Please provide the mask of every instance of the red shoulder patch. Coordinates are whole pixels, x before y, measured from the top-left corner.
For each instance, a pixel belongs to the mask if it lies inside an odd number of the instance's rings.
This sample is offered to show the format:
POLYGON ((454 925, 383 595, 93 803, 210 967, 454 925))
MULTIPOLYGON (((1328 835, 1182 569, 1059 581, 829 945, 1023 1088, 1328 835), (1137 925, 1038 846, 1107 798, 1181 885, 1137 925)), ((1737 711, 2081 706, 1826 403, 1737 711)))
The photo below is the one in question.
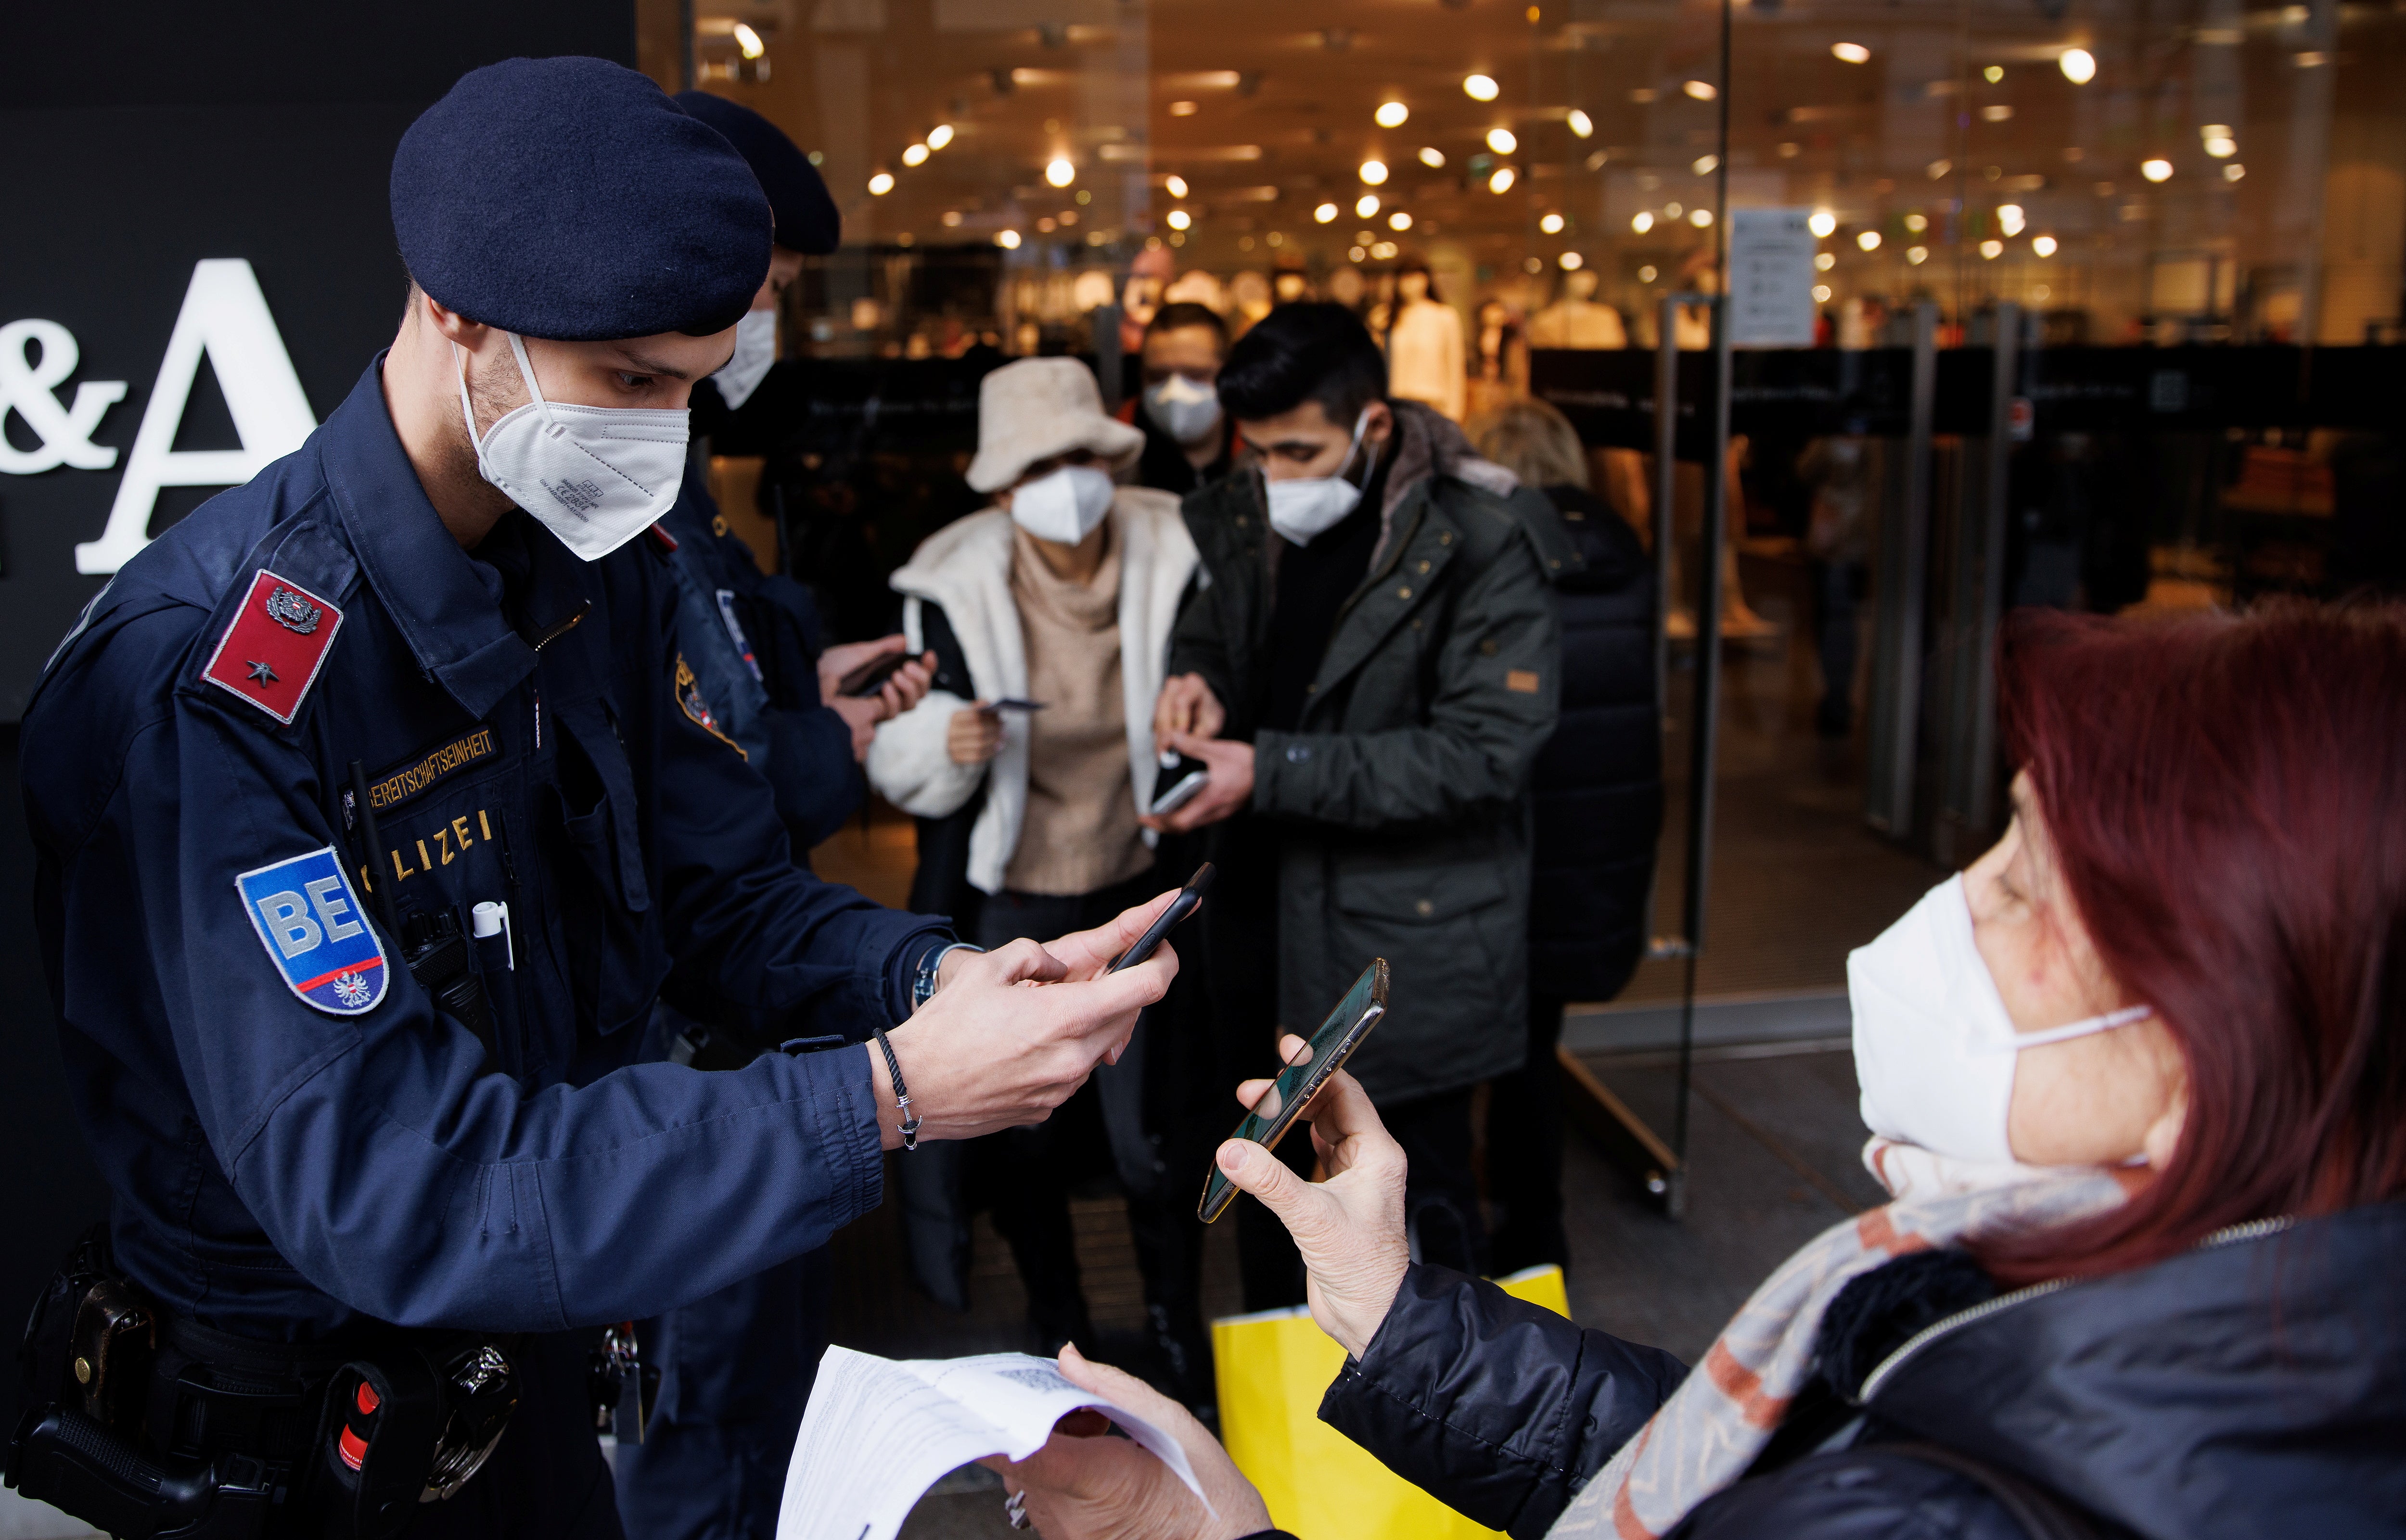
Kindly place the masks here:
POLYGON ((342 623, 343 614, 336 606, 266 569, 261 569, 201 675, 205 680, 237 696, 287 726, 295 719, 342 623))
POLYGON ((678 549, 680 544, 660 523, 657 522, 648 527, 648 531, 664 554, 672 553, 678 549))

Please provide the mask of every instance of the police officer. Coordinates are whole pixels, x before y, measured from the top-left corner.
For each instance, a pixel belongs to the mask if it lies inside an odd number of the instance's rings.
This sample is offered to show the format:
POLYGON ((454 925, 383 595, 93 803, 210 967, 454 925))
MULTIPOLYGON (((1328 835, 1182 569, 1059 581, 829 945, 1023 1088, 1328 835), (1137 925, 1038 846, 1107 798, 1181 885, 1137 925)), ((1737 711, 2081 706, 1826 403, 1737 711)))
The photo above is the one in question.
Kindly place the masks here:
POLYGON ((891 912, 794 866, 766 784, 717 727, 677 651, 664 544, 647 533, 680 484, 690 385, 720 366, 770 260, 770 211, 743 160, 639 75, 599 60, 517 60, 471 73, 403 135, 390 180, 397 243, 415 280, 395 342, 303 448, 182 520, 121 571, 53 657, 24 720, 22 773, 38 854, 37 909, 74 1104, 113 1194, 106 1268, 155 1322, 94 1338, 104 1380, 147 1366, 129 1399, 96 1404, 82 1310, 76 1313, 76 1375, 49 1360, 61 1406, 18 1441, 13 1475, 89 1506, 228 1503, 258 1522, 207 1533, 616 1535, 619 1521, 593 1437, 581 1326, 654 1316, 810 1250, 881 1197, 881 1150, 1029 1123, 1067 1097, 1165 990, 1174 958, 1104 974, 1167 897, 1093 932, 974 955, 928 918, 891 912), (788 1018, 797 1048, 718 1075, 636 1059, 655 990, 672 964, 701 970, 728 1000, 788 1018), (119 1480, 142 1461, 176 1480, 119 1480))
MULTIPOLYGON (((730 1540, 774 1531, 790 1452, 827 1341, 828 1256, 823 1249, 781 1264, 636 1326, 644 1362, 662 1375, 641 1440, 621 1436, 615 1463, 621 1519, 646 1540, 730 1540)), ((910 708, 927 690, 928 668, 912 662, 870 695, 836 699, 831 682, 863 662, 905 648, 902 636, 820 650, 818 615, 810 592, 791 579, 761 573, 749 545, 731 530, 693 467, 662 525, 676 543, 668 561, 678 589, 677 643, 711 712, 771 786, 797 860, 840 827, 866 792, 857 765, 877 723, 910 708)), ((759 389, 775 364, 776 304, 808 254, 825 254, 839 245, 840 217, 816 169, 779 128, 744 106, 691 91, 673 100, 723 135, 750 166, 771 207, 775 241, 769 273, 738 326, 734 357, 693 391, 696 438, 740 412, 772 412, 791 395, 759 389)), ((681 974, 672 978, 655 1026, 673 1055, 708 1068, 739 1067, 776 1040, 681 974)))

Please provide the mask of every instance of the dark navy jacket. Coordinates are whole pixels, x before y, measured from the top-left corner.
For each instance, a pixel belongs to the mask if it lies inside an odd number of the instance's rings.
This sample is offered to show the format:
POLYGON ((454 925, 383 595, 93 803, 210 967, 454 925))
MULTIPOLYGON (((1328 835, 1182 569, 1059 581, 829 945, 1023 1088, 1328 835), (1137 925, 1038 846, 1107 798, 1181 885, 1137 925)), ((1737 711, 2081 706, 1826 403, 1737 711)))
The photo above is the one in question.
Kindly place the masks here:
POLYGON ((401 1323, 534 1331, 657 1314, 811 1249, 880 1200, 883 1172, 864 1053, 764 1056, 736 1073, 635 1063, 655 989, 673 962, 707 971, 729 998, 807 1014, 811 1031, 857 1037, 906 1014, 910 972, 941 930, 796 869, 764 782, 708 723, 673 646, 674 589, 661 544, 647 536, 588 566, 515 510, 471 558, 440 524, 397 440, 380 393, 380 360, 303 448, 183 520, 117 575, 53 659, 24 722, 21 763, 39 858, 37 912, 74 1103, 113 1193, 116 1257, 172 1310, 258 1337, 319 1336, 361 1315, 401 1323), (361 1015, 333 1014, 301 998, 236 889, 240 874, 332 845, 354 885, 365 870, 410 914, 498 899, 513 911, 508 948, 479 948, 500 1021, 494 1060, 399 967, 395 940, 375 925, 390 967, 383 998, 361 1015), (341 614, 290 727, 203 674, 254 604, 262 568, 341 614), (346 784, 355 759, 371 778, 381 848, 369 852, 346 784))

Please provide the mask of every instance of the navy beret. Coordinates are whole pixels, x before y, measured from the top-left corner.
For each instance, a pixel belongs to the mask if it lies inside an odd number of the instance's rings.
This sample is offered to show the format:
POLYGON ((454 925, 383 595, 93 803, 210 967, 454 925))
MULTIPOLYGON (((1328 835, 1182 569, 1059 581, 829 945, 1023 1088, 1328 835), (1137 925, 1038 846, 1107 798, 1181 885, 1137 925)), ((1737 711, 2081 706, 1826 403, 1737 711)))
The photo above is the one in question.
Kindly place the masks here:
POLYGON ((750 165, 773 210, 776 244, 808 254, 822 255, 835 251, 840 242, 840 214, 820 173, 786 134, 767 118, 740 104, 699 91, 686 91, 672 98, 683 109, 723 134, 750 165))
POLYGON ((467 318, 521 334, 554 340, 610 340, 673 332, 704 336, 733 325, 747 309, 771 263, 771 215, 753 172, 723 136, 680 108, 645 76, 600 58, 511 59, 470 72, 408 128, 396 152, 390 180, 391 211, 403 262, 427 294, 467 318))

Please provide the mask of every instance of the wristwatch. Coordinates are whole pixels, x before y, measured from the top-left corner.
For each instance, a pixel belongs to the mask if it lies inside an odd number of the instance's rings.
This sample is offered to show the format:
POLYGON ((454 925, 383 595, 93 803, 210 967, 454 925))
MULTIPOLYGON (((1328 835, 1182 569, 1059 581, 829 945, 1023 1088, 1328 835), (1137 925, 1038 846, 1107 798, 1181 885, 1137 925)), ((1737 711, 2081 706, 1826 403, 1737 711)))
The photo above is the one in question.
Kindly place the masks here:
POLYGON ((913 976, 911 1005, 913 1011, 922 1007, 939 991, 942 960, 955 950, 966 950, 981 954, 986 949, 961 941, 955 940, 932 946, 923 955, 913 976))

